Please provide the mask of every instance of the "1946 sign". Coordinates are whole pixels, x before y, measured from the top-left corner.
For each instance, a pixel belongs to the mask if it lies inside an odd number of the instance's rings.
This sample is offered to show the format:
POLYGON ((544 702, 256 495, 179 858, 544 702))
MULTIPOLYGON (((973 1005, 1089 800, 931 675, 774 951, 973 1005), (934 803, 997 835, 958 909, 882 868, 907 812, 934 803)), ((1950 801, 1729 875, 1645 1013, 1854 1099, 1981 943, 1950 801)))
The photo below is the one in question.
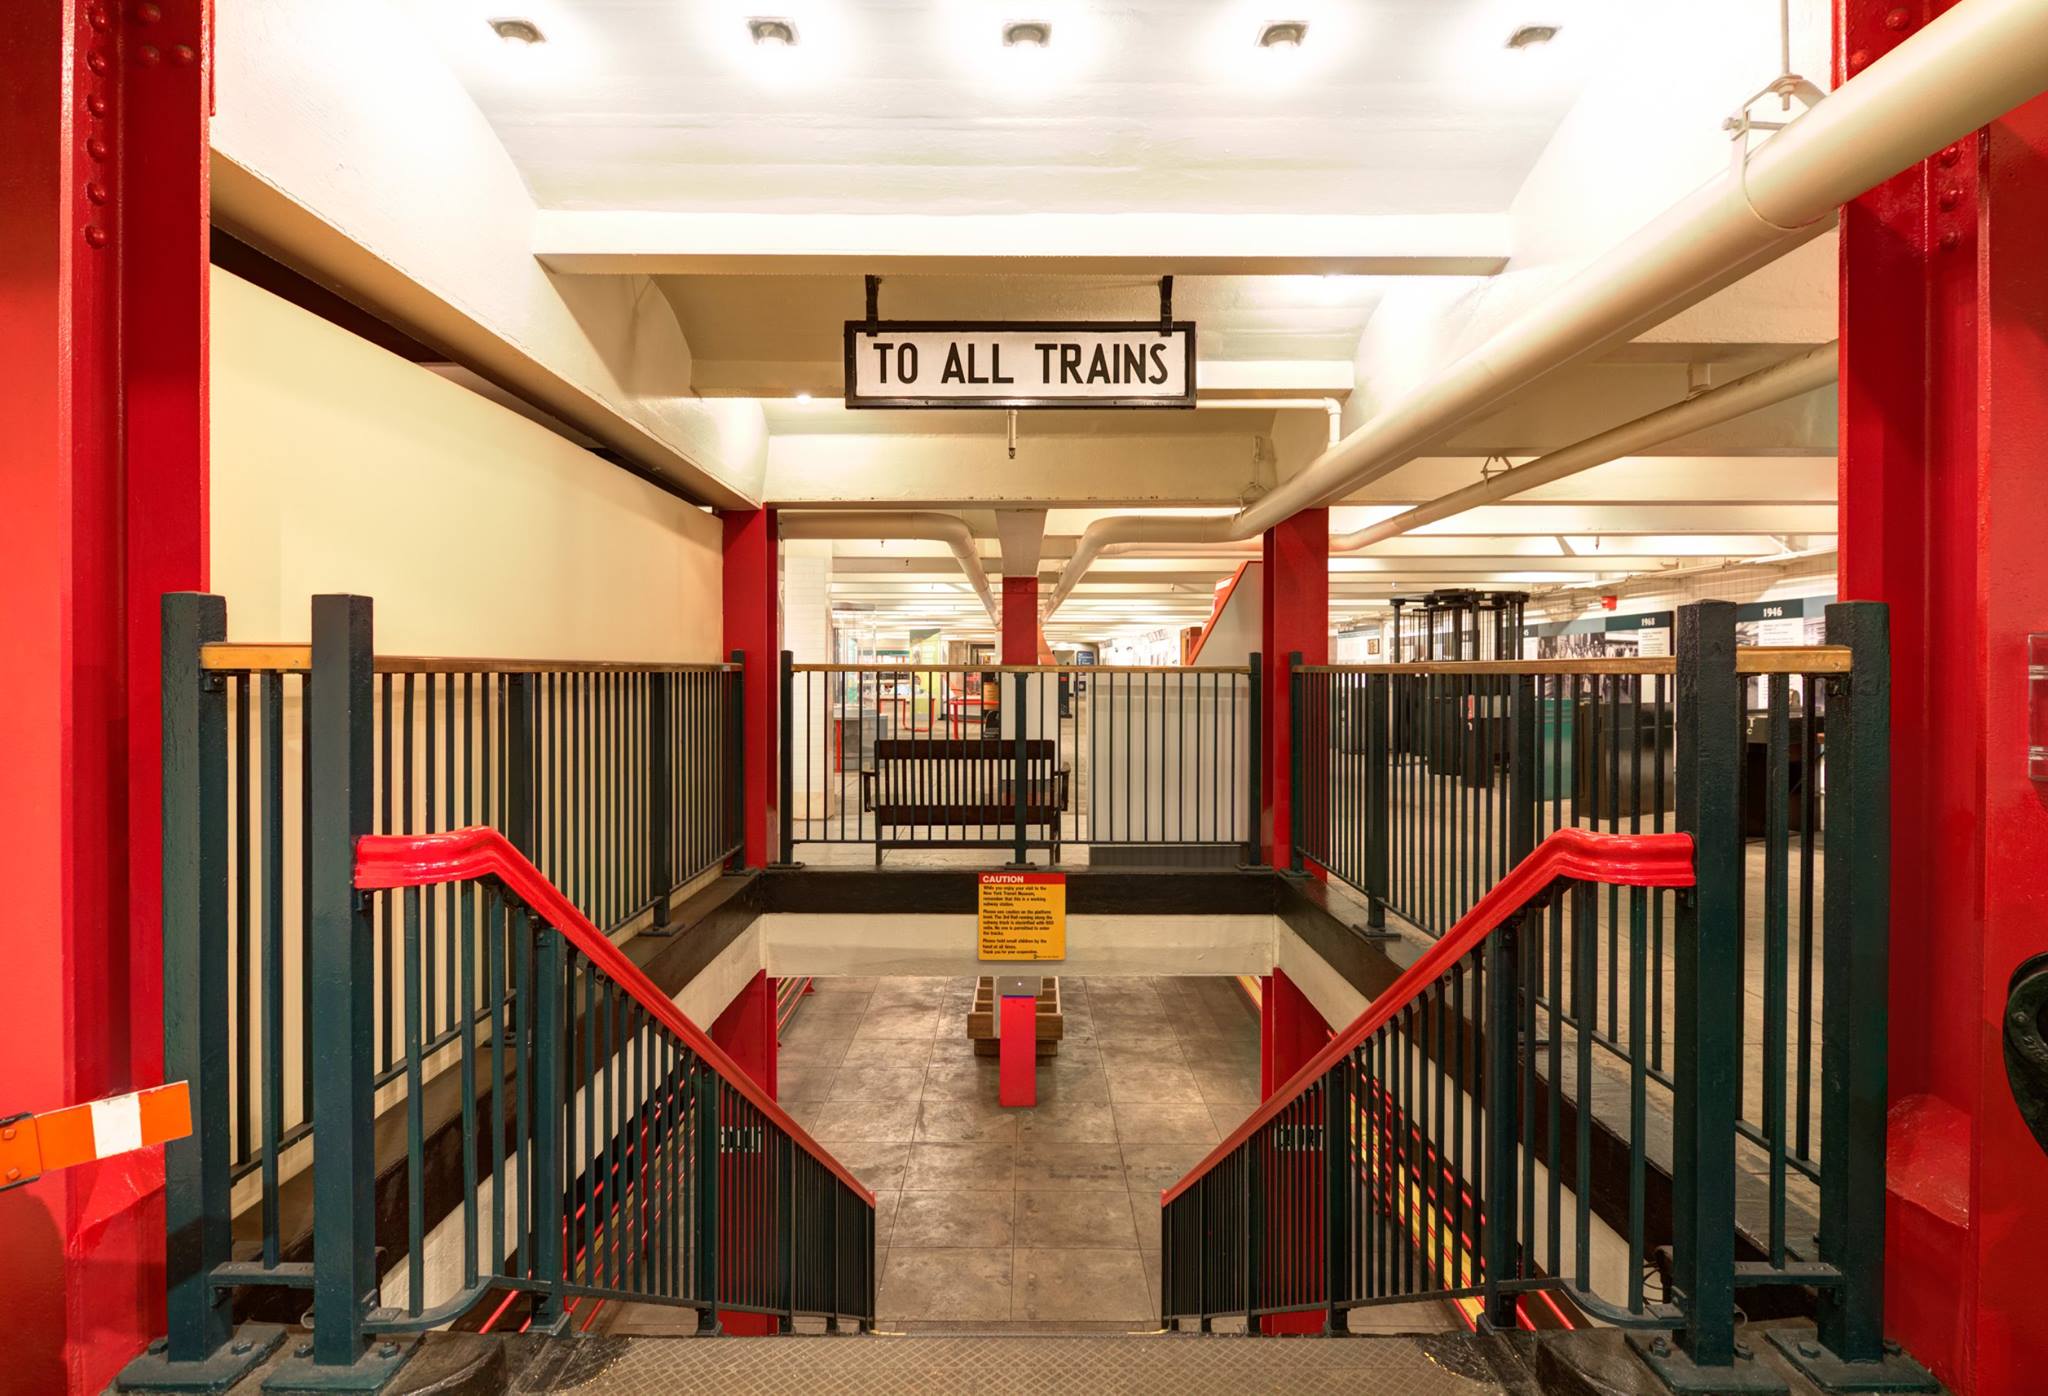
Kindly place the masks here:
POLYGON ((847 406, 853 408, 1193 407, 1195 380, 1195 327, 1192 322, 972 323, 848 321, 845 335, 847 406))

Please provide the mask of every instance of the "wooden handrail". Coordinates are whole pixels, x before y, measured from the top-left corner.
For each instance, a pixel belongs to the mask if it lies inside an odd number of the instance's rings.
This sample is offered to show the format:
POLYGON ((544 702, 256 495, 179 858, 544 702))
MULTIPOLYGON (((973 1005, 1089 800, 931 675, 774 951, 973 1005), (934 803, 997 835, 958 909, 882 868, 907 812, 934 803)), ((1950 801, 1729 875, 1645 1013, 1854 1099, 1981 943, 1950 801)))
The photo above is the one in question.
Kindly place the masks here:
POLYGON ((1249 671, 1249 665, 1224 666, 1135 665, 1131 666, 1092 665, 1088 666, 1055 665, 951 664, 905 662, 888 664, 793 663, 790 670, 797 673, 876 673, 880 674, 933 673, 1121 674, 1126 673, 1210 674, 1246 675, 1249 671))
POLYGON ((839 1161, 817 1143, 650 980, 633 962, 496 829, 474 827, 438 834, 368 835, 357 839, 354 883, 361 890, 377 890, 476 880, 494 876, 624 990, 649 1016, 674 1033, 761 1113, 872 1207, 875 1197, 839 1161))
POLYGON ((1552 832, 1537 848, 1500 879, 1445 935, 1435 942, 1346 1028, 1283 1084, 1179 1182, 1161 1192, 1162 1206, 1173 1200, 1271 1121, 1342 1059, 1416 1000, 1427 988, 1554 881, 1565 879, 1644 887, 1681 887, 1694 885, 1693 840, 1688 834, 1619 835, 1566 826, 1552 832))
MULTIPOLYGON (((1355 665, 1296 665, 1296 673, 1460 675, 1675 675, 1677 665, 1675 656, 1617 657, 1569 659, 1404 662, 1355 665)), ((1736 651, 1736 673, 1747 676, 1778 674, 1843 674, 1851 671, 1850 651, 1846 646, 1741 647, 1736 651)))
MULTIPOLYGON (((378 656, 374 659, 375 673, 552 673, 556 672, 653 673, 736 672, 742 667, 731 663, 688 663, 582 660, 509 659, 474 657, 378 656)), ((312 661, 311 645, 291 642, 217 642, 201 647, 201 669, 212 672, 310 672, 312 661)))

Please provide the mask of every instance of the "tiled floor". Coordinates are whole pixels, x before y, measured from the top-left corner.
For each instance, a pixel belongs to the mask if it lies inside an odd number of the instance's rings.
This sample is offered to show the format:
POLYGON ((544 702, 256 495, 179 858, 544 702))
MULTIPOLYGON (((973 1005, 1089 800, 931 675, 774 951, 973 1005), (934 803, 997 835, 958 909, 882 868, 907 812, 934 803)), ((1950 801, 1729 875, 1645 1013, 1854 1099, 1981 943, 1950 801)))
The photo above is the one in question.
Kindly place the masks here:
POLYGON ((1228 979, 1062 979, 1066 1037, 1058 1055, 1041 1063, 1038 1106, 1008 1111, 996 1103, 996 1062, 974 1054, 964 1032, 973 980, 964 979, 819 980, 786 1035, 778 1068, 783 1105, 878 1193, 881 1258, 880 1316, 883 1328, 1040 1325, 1126 1329, 1157 1324, 1158 1190, 1200 1159, 1257 1102, 1257 1015, 1228 979))
MULTIPOLYGON (((1244 1118, 1258 1099, 1258 1016, 1234 981, 1226 978, 1061 979, 1066 1038, 1057 1056, 1040 1062, 1038 1105, 1007 1110, 997 1104, 996 1061, 975 1055, 964 1033, 972 978, 818 979, 785 1034, 778 1062, 779 1097, 794 1118, 851 1168, 878 1197, 879 1328, 915 1332, 1130 1332, 1157 1328, 1160 1190, 1179 1178, 1244 1118)), ((1442 1305, 1407 1305, 1355 1314, 1357 1331, 1432 1331, 1449 1320, 1442 1305)), ((694 1320, 647 1306, 623 1306, 606 1325, 614 1332, 656 1333, 694 1320)))

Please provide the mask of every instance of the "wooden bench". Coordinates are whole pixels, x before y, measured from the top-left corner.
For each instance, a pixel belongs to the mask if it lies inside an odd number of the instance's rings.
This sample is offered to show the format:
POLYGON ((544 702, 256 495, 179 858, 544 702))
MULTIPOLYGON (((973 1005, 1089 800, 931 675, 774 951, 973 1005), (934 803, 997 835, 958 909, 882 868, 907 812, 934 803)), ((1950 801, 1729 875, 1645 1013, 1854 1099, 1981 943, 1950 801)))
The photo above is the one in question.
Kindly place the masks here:
MULTIPOLYGON (((977 978, 974 1003, 967 1020, 967 1034, 978 1056, 1000 1056, 1000 1025, 998 1021, 994 976, 981 976, 977 978)), ((1057 977, 1041 977, 1036 1009, 1035 1052, 1041 1058, 1056 1055, 1064 1033, 1064 1023, 1057 977)))
MULTIPOLYGON (((921 847, 1006 848, 1014 846, 1017 815, 1017 742, 999 738, 894 738, 875 741, 872 770, 861 771, 861 808, 874 816, 876 865, 881 865, 883 849, 921 847)), ((1068 805, 1068 773, 1059 767, 1056 743, 1051 739, 1028 739, 1024 742, 1026 767, 1023 814, 1028 840, 1036 829, 1044 832, 1034 843, 1052 848, 1053 861, 1058 862, 1062 817, 1068 805)))

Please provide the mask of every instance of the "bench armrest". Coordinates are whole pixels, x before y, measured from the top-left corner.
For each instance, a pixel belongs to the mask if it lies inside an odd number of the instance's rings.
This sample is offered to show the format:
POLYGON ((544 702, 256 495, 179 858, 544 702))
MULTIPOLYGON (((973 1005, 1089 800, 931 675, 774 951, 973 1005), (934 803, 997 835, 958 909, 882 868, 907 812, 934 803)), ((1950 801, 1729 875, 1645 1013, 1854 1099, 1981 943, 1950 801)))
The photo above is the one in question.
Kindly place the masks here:
POLYGON ((863 769, 858 771, 860 807, 862 811, 871 811, 875 808, 874 797, 877 772, 863 769))

